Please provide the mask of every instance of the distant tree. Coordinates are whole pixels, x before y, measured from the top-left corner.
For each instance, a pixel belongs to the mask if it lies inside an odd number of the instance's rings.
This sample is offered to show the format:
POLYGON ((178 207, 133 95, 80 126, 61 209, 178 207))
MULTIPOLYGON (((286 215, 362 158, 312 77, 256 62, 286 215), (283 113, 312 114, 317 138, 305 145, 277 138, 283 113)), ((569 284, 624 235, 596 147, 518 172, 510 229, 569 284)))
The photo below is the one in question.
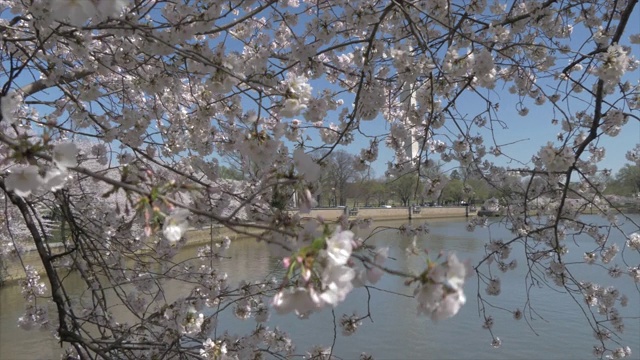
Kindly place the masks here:
POLYGON ((451 202, 458 203, 465 199, 464 183, 459 179, 451 179, 444 188, 442 194, 442 200, 446 202, 451 202))
POLYGON ((392 180, 389 184, 390 189, 392 190, 399 199, 403 207, 404 206, 408 206, 410 201, 415 199, 420 194, 421 188, 419 183, 419 179, 417 175, 413 173, 409 174, 406 174, 396 179, 392 180))
POLYGON ((358 202, 362 202, 366 206, 371 206, 375 199, 383 196, 383 194, 388 194, 384 181, 376 179, 363 179, 353 184, 352 188, 358 202))
POLYGON ((231 167, 224 166, 220 166, 219 170, 220 172, 219 174, 220 178, 224 179, 239 180, 243 180, 244 176, 243 176, 242 172, 239 171, 231 167))
POLYGON ((443 169, 443 163, 439 161, 427 160, 419 169, 419 176, 421 180, 420 184, 421 188, 418 194, 421 204, 428 201, 433 202, 440 202, 443 188, 449 180, 449 178, 443 169))
MULTIPOLYGON (((353 206, 356 207, 360 206, 361 201, 367 204, 372 195, 370 185, 374 182, 375 172, 370 165, 365 162, 359 164, 360 166, 355 166, 355 174, 351 182, 347 188, 347 193, 350 198, 353 198, 353 206)), ((358 158, 354 157, 354 164, 357 164, 358 158)))
POLYGON ((471 188, 471 192, 468 200, 472 201, 476 200, 479 201, 483 201, 489 198, 489 194, 490 188, 488 183, 484 179, 472 178, 467 178, 465 185, 471 188))
POLYGON ((338 150, 331 153, 325 160, 324 171, 325 169, 325 184, 330 186, 337 204, 334 205, 346 205, 347 199, 349 195, 348 183, 355 180, 359 177, 359 171, 356 170, 355 163, 355 157, 343 150, 338 150))
POLYGON ((635 165, 626 164, 617 172, 614 179, 610 181, 607 187, 606 193, 624 196, 637 196, 640 192, 640 167, 635 165))
POLYGON ((376 200, 376 206, 380 206, 384 204, 385 200, 389 197, 390 192, 389 188, 385 182, 381 180, 375 180, 370 189, 369 190, 372 195, 376 200))

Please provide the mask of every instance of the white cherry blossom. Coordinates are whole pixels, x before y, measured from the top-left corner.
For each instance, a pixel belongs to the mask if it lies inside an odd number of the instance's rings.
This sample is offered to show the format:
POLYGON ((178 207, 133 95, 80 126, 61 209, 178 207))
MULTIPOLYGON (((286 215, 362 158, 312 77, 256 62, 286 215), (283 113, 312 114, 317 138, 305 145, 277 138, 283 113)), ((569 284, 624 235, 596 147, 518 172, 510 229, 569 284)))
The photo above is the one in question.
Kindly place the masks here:
POLYGON ((56 191, 62 189, 65 185, 69 176, 68 171, 64 169, 54 168, 48 170, 45 175, 43 181, 43 185, 46 190, 51 191, 56 191))
POLYGON ((320 297, 324 303, 336 306, 340 303, 345 300, 348 294, 353 288, 352 280, 355 278, 355 271, 350 267, 342 265, 333 265, 326 267, 322 275, 322 282, 325 289, 320 295, 320 297))
POLYGON ((6 177, 5 183, 8 191, 13 191, 17 196, 26 197, 35 192, 44 184, 44 180, 39 173, 39 167, 35 165, 29 165, 29 166, 12 169, 10 174, 6 177))
POLYGON ((130 0, 97 0, 97 12, 104 17, 116 17, 122 10, 126 6, 130 3, 130 0))
POLYGON ((428 316, 435 321, 441 320, 455 315, 466 302, 466 298, 463 291, 464 280, 469 277, 470 273, 467 264, 460 262, 454 254, 450 254, 443 263, 435 265, 426 271, 425 275, 426 277, 419 286, 415 289, 414 294, 418 303, 418 315, 423 314, 428 316))
POLYGON ((327 247, 326 252, 332 266, 337 265, 335 266, 345 265, 351 256, 353 239, 354 235, 353 232, 347 230, 343 231, 339 226, 332 236, 326 240, 327 247))
POLYGON ((286 99, 283 104, 280 110, 280 114, 285 117, 293 117, 300 114, 303 110, 307 108, 307 106, 297 99, 286 99))
POLYGON ((421 286, 415 290, 414 294, 418 303, 418 315, 424 314, 428 316, 434 321, 439 321, 454 316, 466 302, 466 298, 461 289, 451 289, 444 287, 440 284, 432 284, 428 283, 421 286))
POLYGON ((78 149, 76 145, 72 143, 61 143, 54 146, 53 153, 53 160, 57 167, 63 170, 67 168, 77 166, 77 161, 78 149))
MULTIPOLYGON (((54 18, 61 21, 67 21, 72 25, 77 26, 81 26, 88 22, 90 18, 94 17, 98 12, 95 0, 49 0, 50 6, 50 10, 54 18)), ((122 0, 115 0, 112 2, 119 2, 122 0)), ((103 4, 105 1, 101 1, 103 4)))
POLYGON ((172 243, 179 241, 188 229, 189 224, 187 218, 190 213, 188 210, 182 209, 175 209, 170 215, 165 218, 163 226, 163 234, 168 241, 172 243))
POLYGON ((630 248, 635 250, 640 251, 640 232, 634 232, 628 236, 628 238, 626 242, 626 246, 630 248))
POLYGON ((312 287, 311 289, 299 287, 278 292, 274 297, 271 304, 278 314, 285 314, 293 312, 300 317, 306 317, 311 313, 320 310, 324 304, 322 299, 312 287))
POLYGON ((3 123, 8 124, 13 124, 15 121, 15 115, 18 110, 20 105, 22 101, 20 95, 14 92, 10 92, 4 96, 0 97, 0 107, 3 123))

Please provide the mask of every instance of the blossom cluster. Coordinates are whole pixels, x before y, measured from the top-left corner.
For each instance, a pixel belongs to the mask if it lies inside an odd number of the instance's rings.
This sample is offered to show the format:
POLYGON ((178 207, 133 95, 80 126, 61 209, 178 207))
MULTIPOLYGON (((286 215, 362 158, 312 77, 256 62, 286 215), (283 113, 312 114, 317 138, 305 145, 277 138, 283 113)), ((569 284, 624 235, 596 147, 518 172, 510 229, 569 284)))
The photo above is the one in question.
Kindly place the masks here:
POLYGON ((305 109, 307 108, 307 104, 311 97, 311 87, 308 83, 306 78, 302 77, 293 77, 291 75, 283 85, 286 89, 285 94, 285 98, 282 104, 282 108, 280 110, 280 114, 285 117, 293 117, 301 113, 305 109))
POLYGON ((449 254, 443 262, 439 263, 435 263, 429 262, 427 269, 421 276, 419 286, 415 289, 414 294, 418 302, 418 314, 423 314, 436 321, 448 318, 454 316, 466 302, 466 298, 464 294, 463 287, 465 280, 472 275, 468 264, 459 261, 455 254, 449 254))
POLYGON ((40 167, 36 165, 30 165, 17 167, 11 170, 5 181, 8 190, 14 192, 17 196, 26 197, 38 191, 55 191, 63 188, 69 175, 67 168, 75 166, 77 163, 76 157, 78 153, 77 147, 72 143, 61 143, 53 146, 53 151, 52 160, 56 167, 47 169, 43 177, 40 173, 40 167))
POLYGON ((51 13, 53 14, 53 17, 60 21, 65 22, 75 26, 79 26, 83 25, 93 18, 98 18, 105 19, 111 16, 115 16, 119 14, 125 6, 129 4, 129 0, 48 0, 51 13))
POLYGON ((318 311, 328 305, 335 307, 346 298, 347 294, 353 289, 353 281, 356 277, 356 271, 347 264, 350 258, 354 245, 354 232, 338 228, 331 237, 315 239, 310 245, 302 248, 293 256, 285 258, 284 262, 288 269, 288 274, 291 285, 283 284, 287 287, 275 295, 272 302, 274 309, 281 314, 293 312, 300 317, 307 317, 312 313, 318 311), (292 275, 297 271, 299 277, 294 279, 292 275))
POLYGON ((635 232, 631 234, 630 234, 626 242, 626 246, 637 251, 640 251, 640 232, 635 232))
POLYGON ((26 279, 22 280, 22 295, 25 300, 25 312, 18 320, 18 326, 26 330, 36 328, 47 329, 50 324, 48 313, 48 308, 45 303, 39 302, 39 299, 43 298, 46 294, 47 288, 45 284, 40 281, 41 278, 36 269, 29 265, 27 265, 25 269, 26 279))

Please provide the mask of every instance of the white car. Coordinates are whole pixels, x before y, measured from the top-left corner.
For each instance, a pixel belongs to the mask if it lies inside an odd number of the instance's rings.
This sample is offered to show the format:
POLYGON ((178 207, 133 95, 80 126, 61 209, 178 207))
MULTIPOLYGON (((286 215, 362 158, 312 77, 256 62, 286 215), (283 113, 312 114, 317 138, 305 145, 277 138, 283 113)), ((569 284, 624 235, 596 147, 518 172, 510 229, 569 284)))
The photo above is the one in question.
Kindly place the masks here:
POLYGON ((382 205, 382 208, 392 208, 392 206, 390 205, 382 205))

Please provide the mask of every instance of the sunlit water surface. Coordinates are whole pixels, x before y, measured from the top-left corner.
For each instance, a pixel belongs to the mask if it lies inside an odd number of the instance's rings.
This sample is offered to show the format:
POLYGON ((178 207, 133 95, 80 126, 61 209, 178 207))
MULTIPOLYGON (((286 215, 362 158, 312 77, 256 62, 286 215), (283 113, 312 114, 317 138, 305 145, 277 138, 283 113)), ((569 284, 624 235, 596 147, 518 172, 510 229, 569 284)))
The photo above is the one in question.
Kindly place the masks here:
MULTIPOLYGON (((412 291, 397 278, 386 276, 373 288, 369 289, 372 321, 366 319, 356 333, 348 337, 341 336, 339 327, 333 353, 345 359, 355 359, 364 351, 379 359, 579 359, 592 358, 591 351, 596 342, 583 314, 573 299, 553 286, 534 287, 527 296, 528 283, 524 279, 526 264, 519 248, 514 248, 512 255, 520 264, 516 270, 496 274, 502 279, 502 295, 490 298, 494 307, 510 310, 523 309, 527 299, 536 313, 527 313, 527 319, 514 320, 511 313, 497 309, 489 310, 494 319, 494 334, 502 340, 502 347, 495 349, 489 345, 492 338, 488 331, 483 329, 477 299, 478 277, 470 278, 465 287, 467 303, 456 317, 436 323, 426 318, 416 316, 416 301, 410 297, 395 294, 411 295, 412 291)), ((16 320, 21 314, 23 302, 19 286, 0 287, 0 359, 57 359, 62 350, 48 332, 28 332, 16 327, 16 320)), ((465 230, 465 219, 430 222, 430 234, 416 238, 418 248, 428 248, 433 258, 442 250, 456 252, 461 259, 469 258, 476 263, 484 256, 484 245, 488 238, 509 240, 510 234, 499 224, 471 233, 465 230)), ((232 284, 241 279, 258 280, 281 270, 278 261, 270 257, 266 246, 250 241, 239 241, 232 245, 227 254, 230 258, 220 262, 220 270, 228 272, 232 284)), ((334 340, 334 315, 329 309, 311 316, 309 320, 300 320, 293 316, 271 315, 269 327, 277 326, 288 331, 301 354, 314 345, 331 345, 334 340)), ((629 276, 613 279, 603 275, 595 268, 584 264, 574 276, 598 283, 614 285, 629 297, 629 306, 620 309, 622 315, 634 317, 626 321, 626 327, 620 342, 631 347, 633 359, 640 359, 640 290, 629 276)), ((419 272, 424 263, 424 257, 408 256, 404 250, 413 240, 392 230, 375 235, 370 241, 376 245, 389 245, 392 249, 388 266, 399 270, 419 272)), ((345 302, 335 309, 335 321, 339 322, 342 313, 366 315, 368 296, 366 289, 356 289, 345 302)), ((228 314, 218 319, 219 330, 242 335, 256 326, 253 320, 241 321, 228 314)), ((582 254, 593 249, 593 242, 585 238, 577 238, 576 242, 566 242, 570 250, 567 260, 581 261, 582 254)), ((620 253, 616 260, 635 266, 640 263, 640 255, 626 251, 623 257, 620 253)), ((584 221, 604 224, 604 221, 594 216, 585 216, 584 221)), ((623 231, 630 232, 638 227, 629 222, 622 224, 623 231)), ((168 289, 171 296, 180 296, 185 288, 168 289)), ((180 256, 192 256, 194 250, 190 249, 180 256)), ((640 224, 640 216, 634 215, 631 219, 640 224)), ((617 232, 611 235, 621 241, 622 235, 617 232)), ((376 224, 398 226, 400 222, 376 224)), ((484 285, 479 290, 484 296, 484 285)))

